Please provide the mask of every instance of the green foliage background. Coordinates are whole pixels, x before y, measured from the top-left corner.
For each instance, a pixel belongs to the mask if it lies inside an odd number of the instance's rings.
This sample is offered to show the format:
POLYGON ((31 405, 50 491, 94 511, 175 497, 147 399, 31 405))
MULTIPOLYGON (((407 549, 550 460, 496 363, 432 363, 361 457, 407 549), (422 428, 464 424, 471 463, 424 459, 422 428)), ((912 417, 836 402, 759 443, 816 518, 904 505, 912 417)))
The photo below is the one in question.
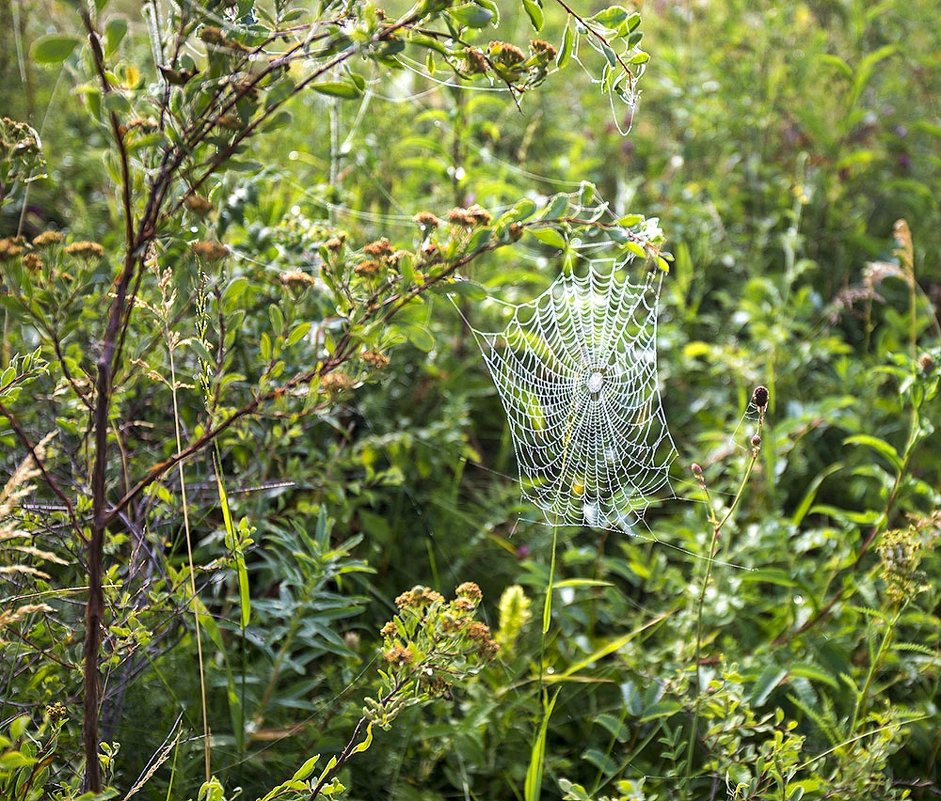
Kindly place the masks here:
MULTIPOLYGON (((543 798, 927 799, 941 794, 939 648, 938 433, 941 136, 941 47, 935 0, 701 1, 643 4, 643 48, 652 55, 629 136, 623 105, 609 101, 575 60, 514 103, 502 83, 424 77, 422 62, 403 55, 404 70, 367 63, 365 95, 348 100, 306 92, 210 186, 207 218, 182 210, 158 257, 178 298, 167 307, 178 337, 179 416, 187 441, 207 426, 194 295, 203 270, 211 281, 208 343, 225 342, 223 407, 237 408, 266 380, 272 337, 306 322, 329 329, 338 311, 326 287, 285 284, 291 270, 316 274, 323 243, 340 232, 358 246, 383 237, 408 250, 420 243, 413 215, 478 204, 497 215, 525 197, 537 203, 590 182, 617 213, 659 218, 673 262, 663 284, 658 360, 667 416, 681 455, 673 469, 679 495, 703 500, 689 465, 697 461, 721 512, 743 478, 755 422, 746 412, 754 385, 771 389, 757 466, 727 527, 703 596, 702 692, 695 693, 695 625, 712 531, 703 503, 673 502, 653 509, 636 537, 570 529, 560 532, 551 627, 543 638, 538 611, 548 584, 552 534, 520 500, 506 420, 471 333, 441 292, 412 303, 376 344, 390 364, 356 374, 307 415, 303 399, 283 399, 240 421, 185 466, 201 614, 214 774, 226 788, 261 797, 313 755, 341 752, 384 663, 379 627, 395 613, 395 596, 418 583, 446 593, 465 580, 481 585, 483 615, 503 647, 495 662, 448 693, 407 709, 339 774, 350 799, 543 798), (201 263, 185 244, 196 239, 225 243, 226 259, 201 263), (894 224, 904 217, 914 235, 914 281, 910 272, 894 224), (228 531, 217 492, 213 458, 221 465, 234 522, 228 531), (240 626, 239 559, 247 565, 251 619, 240 626), (692 754, 688 742, 691 718, 701 721, 692 754), (531 775, 544 747, 541 783, 531 775)), ((120 746, 108 770, 122 797, 164 752, 139 798, 194 798, 203 779, 199 681, 178 476, 173 471, 141 503, 142 539, 117 526, 106 540, 103 740, 120 746)), ((49 751, 47 797, 73 797, 79 793, 83 552, 51 492, 34 476, 35 494, 4 510, 39 553, 0 538, 0 565, 33 568, 0 574, 4 615, 39 597, 50 608, 3 620, 0 630, 0 776, 13 799, 24 760, 49 751)), ((47 172, 2 207, 1 235, 59 230, 122 252, 117 163, 109 131, 86 108, 94 75, 78 49, 54 68, 36 63, 36 46, 52 34, 82 37, 80 18, 68 2, 0 2, 0 111, 39 130, 47 172)), ((3 261, 3 369, 36 348, 54 365, 43 320, 51 320, 75 376, 91 375, 113 266, 62 263, 59 288, 20 304, 26 272, 3 261), (68 309, 57 305, 71 280, 79 290, 68 309)), ((155 282, 126 349, 142 370, 119 386, 113 420, 133 431, 133 448, 121 457, 133 476, 174 453, 172 402, 155 282)), ((35 440, 57 431, 47 448, 55 472, 86 514, 88 488, 71 482, 87 455, 87 411, 55 367, 8 403, 35 440)), ((559 274, 559 251, 527 234, 517 246, 483 255, 463 272, 483 290, 460 301, 469 320, 486 329, 488 293, 508 301, 530 299, 559 274)), ((111 2, 101 18, 128 20, 116 74, 144 90, 157 84, 146 24, 137 3, 111 2)), ((500 24, 468 35, 525 44, 534 34, 523 5, 500 3, 500 24)), ((320 357, 308 336, 282 348, 284 377, 307 370, 320 357)), ((5 419, 0 424, 4 477, 13 473, 26 454, 5 419)), ((541 37, 560 46, 567 12, 547 0, 541 37)), ((116 455, 108 476, 118 498, 122 467, 116 455)), ((603 6, 582 1, 571 6, 587 17, 603 6)))

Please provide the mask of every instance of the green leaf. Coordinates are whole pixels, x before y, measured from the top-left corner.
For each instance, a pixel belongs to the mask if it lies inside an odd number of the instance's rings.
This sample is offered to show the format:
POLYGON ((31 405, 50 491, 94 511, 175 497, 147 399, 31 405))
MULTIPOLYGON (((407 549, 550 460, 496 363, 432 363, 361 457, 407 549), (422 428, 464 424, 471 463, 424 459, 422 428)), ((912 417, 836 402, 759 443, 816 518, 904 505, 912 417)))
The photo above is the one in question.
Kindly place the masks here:
POLYGON ((574 33, 570 20, 567 20, 563 33, 561 45, 556 58, 557 68, 562 69, 567 65, 572 55, 574 43, 574 33))
POLYGON ((249 279, 244 276, 238 276, 231 281, 223 292, 222 297, 223 310, 230 311, 237 307, 238 302, 249 286, 249 279))
POLYGON ((319 754, 307 759, 303 764, 295 773, 291 779, 295 781, 302 781, 311 776, 316 765, 320 758, 319 754))
POLYGON ((562 234, 557 230, 552 228, 530 228, 528 230, 531 235, 539 241, 551 247, 563 250, 566 246, 566 241, 562 234))
POLYGON ((367 727, 365 739, 355 746, 351 753, 351 755, 363 752, 369 749, 373 741, 373 724, 371 721, 367 727))
POLYGON ((621 6, 610 6, 591 17, 590 21, 595 22, 607 28, 615 28, 629 18, 630 11, 621 6))
POLYGON ((472 28, 479 29, 484 27, 494 19, 494 15, 491 11, 487 9, 472 3, 468 3, 451 9, 448 13, 452 19, 460 25, 472 28))
POLYGON ((286 344, 289 347, 295 345, 307 336, 312 327, 312 322, 301 322, 295 326, 288 337, 286 344))
POLYGON ((557 690, 547 705, 545 694, 543 699, 544 707, 544 714, 536 740, 531 749, 530 761, 525 778, 524 793, 524 801, 540 801, 547 734, 549 721, 559 694, 560 690, 557 690))
POLYGON ((427 327, 417 324, 410 324, 405 327, 405 332, 408 339, 415 347, 424 352, 429 352, 435 347, 435 339, 431 332, 427 327))
POLYGON ((841 470, 844 466, 842 462, 837 462, 826 468, 817 475, 809 485, 804 497, 792 516, 792 523, 796 526, 800 526, 815 501, 819 488, 824 480, 833 474, 841 470))
POLYGON ((751 695, 751 702, 753 706, 760 707, 764 705, 771 693, 787 676, 787 670, 775 665, 768 665, 762 672, 756 682, 751 695))
POLYGON ((7 770, 11 770, 32 765, 36 762, 35 758, 29 757, 18 751, 11 751, 0 756, 0 769, 7 770))
POLYGON ((35 39, 31 47, 31 54, 34 61, 39 64, 47 64, 51 65, 60 64, 68 58, 80 41, 79 37, 57 34, 51 34, 35 39))
POLYGON ((522 0, 524 8, 528 16, 533 27, 536 31, 540 31, 544 25, 545 17, 540 0, 522 0))
POLYGON ((615 586, 612 582, 590 579, 567 579, 553 584, 553 589, 584 587, 606 587, 615 586))
POLYGON ((311 88, 315 91, 319 93, 344 99, 356 99, 362 96, 362 89, 350 82, 324 82, 312 84, 311 88))
POLYGON ((105 27, 104 38, 105 45, 104 49, 106 56, 112 56, 117 50, 127 33, 128 29, 128 20, 122 17, 117 17, 108 21, 105 27))
POLYGON ((682 710, 682 706, 677 700, 665 700, 653 704, 645 709, 638 721, 644 723, 653 720, 665 717, 669 717, 682 710))
POLYGON ((901 471, 902 467, 902 460, 897 451, 893 446, 886 442, 871 435, 860 434, 848 437, 843 442, 844 445, 857 444, 872 449, 888 459, 897 470, 901 471))
POLYGON ((9 726, 9 730, 11 737, 15 740, 19 739, 23 735, 30 723, 30 717, 27 715, 20 715, 11 722, 9 726))
POLYGON ((213 455, 218 494, 226 532, 226 546, 233 554, 235 560, 240 599, 240 624, 243 629, 249 624, 251 609, 247 569, 243 553, 233 525, 231 513, 222 477, 221 465, 217 453, 213 455))
POLYGON ((105 108, 109 111, 117 115, 129 115, 131 112, 131 106, 129 101, 121 91, 112 91, 105 94, 103 100, 105 108))
POLYGON ((273 333, 278 334, 284 329, 285 321, 283 313, 277 303, 273 303, 269 305, 268 311, 273 333))

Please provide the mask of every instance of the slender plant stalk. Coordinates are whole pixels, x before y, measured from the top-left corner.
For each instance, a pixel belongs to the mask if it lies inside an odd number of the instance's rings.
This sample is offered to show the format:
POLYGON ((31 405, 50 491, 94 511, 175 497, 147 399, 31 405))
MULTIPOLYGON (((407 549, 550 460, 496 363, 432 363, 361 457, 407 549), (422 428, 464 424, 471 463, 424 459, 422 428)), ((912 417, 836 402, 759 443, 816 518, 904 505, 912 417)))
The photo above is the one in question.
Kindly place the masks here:
POLYGON ((875 658, 871 660, 863 688, 858 694, 854 708, 848 733, 851 737, 855 734, 857 726, 865 712, 870 689, 876 673, 880 667, 891 642, 897 624, 905 608, 904 604, 889 623, 884 634, 875 658))
POLYGON ((759 458, 761 437, 767 401, 765 396, 765 403, 758 405, 759 415, 750 456, 744 473, 732 501, 723 516, 719 518, 716 514, 708 488, 698 465, 694 465, 694 472, 706 496, 709 519, 712 529, 705 572, 696 605, 696 629, 694 659, 695 690, 693 713, 687 747, 686 776, 687 787, 692 771, 695 745, 698 732, 699 711, 702 695, 702 685, 700 666, 702 648, 705 599, 722 530, 731 518, 739 504, 759 458))
MULTIPOLYGON (((211 748, 207 709, 207 698, 204 660, 201 639, 201 629, 199 616, 198 595, 195 579, 195 571, 183 461, 178 461, 178 468, 190 583, 191 601, 195 626, 203 733, 204 767, 205 780, 209 781, 211 774, 211 748)), ((175 374, 174 342, 168 338, 172 398, 177 452, 182 450, 182 440, 177 395, 177 386, 175 374)), ((172 332, 167 331, 168 337, 172 337, 172 332)))

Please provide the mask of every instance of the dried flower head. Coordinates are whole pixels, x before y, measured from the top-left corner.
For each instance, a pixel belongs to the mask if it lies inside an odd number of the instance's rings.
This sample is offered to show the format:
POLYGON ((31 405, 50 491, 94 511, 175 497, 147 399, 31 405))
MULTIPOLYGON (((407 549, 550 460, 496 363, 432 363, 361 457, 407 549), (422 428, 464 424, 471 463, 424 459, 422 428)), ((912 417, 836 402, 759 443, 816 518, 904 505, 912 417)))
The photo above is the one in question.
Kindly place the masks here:
POLYGON ((363 250, 365 254, 373 258, 386 258, 390 256, 394 253, 394 249, 387 238, 382 238, 364 246, 363 250))
POLYGON ((476 604, 482 600, 482 592, 477 584, 473 582, 464 582, 457 587, 455 591, 458 598, 466 598, 472 601, 476 604))
POLYGON ((479 49, 472 47, 467 47, 464 51, 464 71, 470 75, 479 74, 485 74, 488 70, 490 65, 486 57, 479 49))
POLYGON ((477 645, 477 651, 480 656, 488 659, 493 657, 499 649, 498 645, 491 635, 490 629, 486 624, 476 621, 469 624, 466 630, 467 637, 477 645))
POLYGON ((511 68, 520 65, 525 61, 526 57, 523 51, 515 45, 506 42, 498 41, 491 41, 488 46, 488 53, 492 60, 505 67, 511 68))
POLYGON ((362 353, 362 359, 371 366, 377 369, 382 369, 389 365, 390 360, 389 357, 377 350, 373 349, 368 349, 362 353))
POLYGON ((32 241, 33 247, 40 248, 47 247, 62 243, 66 237, 61 232, 55 231, 44 231, 36 236, 32 241))
POLYGON ((334 252, 338 251, 342 248, 343 244, 343 238, 336 236, 332 237, 326 241, 325 246, 328 250, 334 252))
POLYGON ((443 595, 427 587, 421 585, 417 585, 410 590, 399 595, 395 600, 396 605, 401 609, 414 608, 421 608, 436 603, 440 603, 444 601, 443 595))
POLYGON ((283 272, 279 274, 278 278, 281 284, 287 287, 306 287, 316 284, 316 279, 311 275, 301 270, 296 269, 283 272))
POLYGON ((191 247, 194 252, 201 258, 210 262, 219 261, 225 258, 229 252, 227 247, 218 241, 210 240, 194 242, 191 247))
POLYGON ((400 665, 410 663, 414 657, 414 653, 409 646, 404 647, 396 643, 396 645, 384 652, 384 658, 389 664, 400 665))
POLYGON ((85 259, 100 259, 104 257, 105 253, 104 249, 99 243, 90 241, 78 241, 67 245, 64 250, 67 255, 85 259))
POLYGON ((216 123, 217 126, 226 130, 239 131, 244 127, 241 117, 235 113, 227 113, 217 118, 216 123))
POLYGON ((213 208, 212 203, 205 197, 195 194, 191 194, 186 197, 183 204, 191 211, 201 216, 208 214, 213 208))
POLYGON ((448 221, 458 226, 470 228, 482 225, 488 225, 492 220, 492 214, 475 204, 467 208, 454 208, 449 211, 447 215, 448 221))
POLYGON ((372 277, 377 275, 384 271, 384 267, 380 262, 370 259, 357 264, 353 269, 354 273, 361 276, 368 277, 372 277))
POLYGON ((158 129, 158 124, 156 120, 152 118, 147 118, 140 117, 129 120, 126 126, 128 129, 134 129, 138 128, 144 131, 152 131, 158 129))
POLYGON ((23 265, 32 272, 38 272, 43 268, 44 264, 38 254, 31 252, 24 255, 22 258, 23 265))
POLYGON ((332 372, 321 377, 320 384, 324 391, 332 393, 351 389, 354 383, 352 379, 344 373, 332 372))
POLYGON ((4 238, 0 240, 0 261, 8 261, 18 257, 23 253, 23 248, 12 238, 4 238))
POLYGON ((199 35, 201 40, 207 43, 221 46, 225 44, 226 40, 225 36, 220 28, 213 26, 206 26, 201 30, 199 35))
POLYGON ((420 228, 430 230, 437 228, 440 225, 441 221, 437 216, 430 212, 424 211, 420 211, 412 218, 419 226, 420 228))
POLYGON ((555 47, 551 44, 543 40, 537 39, 530 42, 530 51, 541 60, 550 61, 554 59, 557 52, 555 47))
POLYGON ((935 361, 932 355, 928 353, 922 353, 918 359, 919 366, 923 372, 928 373, 935 367, 935 361))

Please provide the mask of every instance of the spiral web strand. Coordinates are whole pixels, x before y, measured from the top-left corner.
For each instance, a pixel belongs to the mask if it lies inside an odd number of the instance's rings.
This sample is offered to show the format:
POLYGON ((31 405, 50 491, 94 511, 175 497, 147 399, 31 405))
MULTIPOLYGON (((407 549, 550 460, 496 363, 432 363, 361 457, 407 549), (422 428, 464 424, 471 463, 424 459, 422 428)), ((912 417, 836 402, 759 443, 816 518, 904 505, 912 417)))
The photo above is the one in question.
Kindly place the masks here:
POLYGON ((662 276, 649 273, 642 283, 632 283, 623 273, 624 262, 592 260, 584 276, 562 275, 535 300, 515 306, 503 331, 492 333, 474 331, 507 416, 517 461, 523 497, 542 509, 548 523, 630 531, 640 519, 654 495, 665 490, 671 492, 668 473, 676 451, 665 420, 658 387, 656 345, 658 300, 662 276))

